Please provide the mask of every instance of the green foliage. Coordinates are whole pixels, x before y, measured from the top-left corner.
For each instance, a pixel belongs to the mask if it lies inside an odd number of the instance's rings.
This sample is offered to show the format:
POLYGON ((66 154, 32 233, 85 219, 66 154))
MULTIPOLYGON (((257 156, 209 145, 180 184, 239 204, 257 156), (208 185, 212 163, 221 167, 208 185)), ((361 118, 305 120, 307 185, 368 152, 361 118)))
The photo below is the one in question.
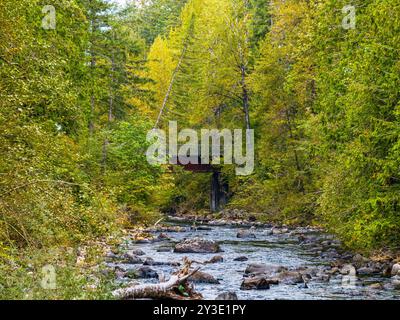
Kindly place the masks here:
POLYGON ((88 253, 88 262, 85 268, 76 265, 76 249, 72 248, 59 248, 49 248, 35 251, 25 250, 17 254, 13 254, 13 259, 0 264, 0 299, 5 300, 93 300, 112 299, 111 291, 114 289, 111 279, 101 274, 96 268, 102 261, 97 258, 91 259, 90 256, 99 256, 98 248, 92 247, 88 253), (50 288, 42 286, 42 282, 48 274, 44 273, 43 268, 50 266, 54 268, 54 288, 50 288))
MULTIPOLYGON (((355 1, 356 13, 356 30, 342 28, 344 1, 265 1, 191 0, 183 10, 181 26, 171 31, 167 37, 157 40, 151 51, 151 57, 167 67, 162 74, 156 63, 149 65, 149 74, 161 99, 165 90, 159 85, 169 78, 182 50, 183 39, 188 36, 188 26, 193 25, 187 46, 187 52, 176 78, 164 121, 177 118, 182 126, 238 128, 243 126, 243 114, 248 97, 251 125, 256 131, 256 170, 253 176, 245 178, 236 177, 228 168, 224 174, 230 185, 232 196, 230 205, 258 212, 264 212, 265 219, 295 223, 318 222, 337 233, 352 247, 372 248, 384 246, 398 246, 399 204, 399 33, 399 0, 381 1, 355 1)), ((199 176, 190 181, 185 172, 177 179, 179 187, 171 194, 172 204, 180 201, 180 208, 207 207, 209 184, 199 176), (187 197, 183 189, 188 189, 193 197, 187 197)))
POLYGON ((77 243, 112 232, 120 220, 120 206, 141 206, 146 209, 153 200, 152 195, 156 190, 159 168, 147 168, 143 153, 146 131, 151 125, 138 113, 129 126, 127 120, 137 111, 130 97, 135 93, 137 101, 147 98, 145 92, 138 94, 138 83, 145 82, 139 73, 131 71, 138 65, 143 69, 145 44, 138 34, 129 30, 128 26, 130 21, 127 16, 112 9, 107 2, 102 0, 90 1, 60 0, 53 3, 56 9, 57 26, 55 30, 44 30, 41 25, 43 16, 42 9, 46 2, 22 0, 17 3, 5 0, 0 9, 0 18, 2 23, 0 54, 0 232, 1 252, 7 255, 7 248, 45 247, 57 244, 77 243))
MULTIPOLYGON (((2 31, 0 35, 0 257, 8 261, 14 258, 19 248, 47 248, 55 244, 73 244, 109 234, 123 221, 134 223, 149 223, 158 218, 158 211, 197 211, 208 207, 210 176, 150 166, 145 158, 147 130, 152 129, 171 83, 171 90, 161 122, 161 128, 170 120, 179 120, 179 127, 206 128, 254 128, 256 133, 256 171, 251 177, 237 177, 232 168, 224 167, 223 174, 232 195, 230 205, 263 214, 264 219, 288 223, 320 223, 338 234, 353 248, 399 247, 400 153, 400 72, 399 53, 400 33, 400 0, 379 0, 355 1, 357 22, 355 30, 342 28, 344 0, 311 1, 305 0, 272 1, 260 0, 162 0, 133 3, 121 12, 104 0, 53 0, 57 15, 57 30, 45 30, 41 27, 43 0, 2 1, 0 12, 2 31)), ((74 296, 62 292, 51 297, 74 296)), ((70 271, 65 270, 65 282, 70 271)))
POLYGON ((146 153, 149 144, 146 140, 146 135, 152 124, 144 121, 136 117, 132 117, 128 122, 120 122, 112 132, 108 153, 106 177, 105 181, 116 198, 118 202, 128 204, 138 204, 143 205, 151 203, 152 196, 157 187, 158 179, 161 173, 161 168, 158 166, 152 166, 147 162, 146 153))
MULTIPOLYGON (((400 26, 397 11, 393 8, 399 8, 400 1, 366 1, 357 11, 357 31, 337 32, 327 41, 320 32, 316 33, 319 70, 317 80, 320 84, 319 97, 316 107, 318 111, 319 133, 323 139, 321 145, 327 166, 324 176, 321 176, 323 193, 319 201, 320 207, 318 211, 331 228, 338 232, 350 245, 362 248, 370 248, 382 246, 398 246, 400 185, 399 157, 396 150, 399 143, 399 121, 398 117, 399 93, 398 88, 400 83, 398 58, 400 26), (336 47, 335 57, 331 54, 326 54, 328 48, 336 47), (394 9, 397 14, 390 14, 394 9)), ((323 22, 335 19, 328 11, 334 3, 330 1, 320 9, 325 14, 323 22)))

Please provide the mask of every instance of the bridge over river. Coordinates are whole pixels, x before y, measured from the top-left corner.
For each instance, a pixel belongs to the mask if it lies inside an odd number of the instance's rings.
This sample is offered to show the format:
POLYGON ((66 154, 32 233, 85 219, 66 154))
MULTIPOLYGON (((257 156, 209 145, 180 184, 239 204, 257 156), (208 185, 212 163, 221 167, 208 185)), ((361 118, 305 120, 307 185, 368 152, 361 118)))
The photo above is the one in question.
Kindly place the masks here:
POLYGON ((174 164, 169 166, 172 172, 174 171, 174 165, 179 166, 184 168, 184 170, 189 171, 195 174, 210 174, 210 208, 211 212, 216 212, 220 210, 227 204, 229 191, 227 182, 223 181, 221 171, 221 165, 217 165, 211 164, 212 161, 211 156, 207 164, 205 164, 199 151, 199 155, 187 157, 186 161, 182 162, 180 158, 175 156, 170 158, 170 163, 174 164))

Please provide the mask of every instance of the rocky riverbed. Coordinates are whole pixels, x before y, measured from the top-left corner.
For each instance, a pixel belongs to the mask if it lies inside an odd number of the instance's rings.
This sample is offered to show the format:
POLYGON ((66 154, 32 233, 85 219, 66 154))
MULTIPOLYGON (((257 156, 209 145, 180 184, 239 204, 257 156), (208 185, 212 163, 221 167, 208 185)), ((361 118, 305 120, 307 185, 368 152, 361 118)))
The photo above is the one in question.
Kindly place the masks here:
POLYGON ((183 258, 187 257, 201 268, 190 280, 205 299, 248 299, 252 300, 279 299, 400 299, 400 266, 397 261, 387 257, 370 260, 358 254, 353 254, 342 250, 340 242, 332 236, 312 227, 291 228, 274 226, 253 221, 200 220, 193 224, 193 219, 170 217, 168 224, 139 232, 134 231, 126 237, 117 252, 109 252, 107 256, 107 269, 115 274, 116 282, 121 287, 134 284, 155 283, 167 278, 178 269, 183 258))

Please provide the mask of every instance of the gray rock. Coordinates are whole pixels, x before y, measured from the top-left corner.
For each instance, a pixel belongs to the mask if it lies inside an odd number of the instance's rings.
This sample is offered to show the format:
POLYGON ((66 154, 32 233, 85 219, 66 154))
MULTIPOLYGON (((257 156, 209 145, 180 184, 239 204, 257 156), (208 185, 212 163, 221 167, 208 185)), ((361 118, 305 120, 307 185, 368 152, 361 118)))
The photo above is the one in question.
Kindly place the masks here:
POLYGON ((192 228, 199 231, 211 231, 212 229, 211 227, 205 226, 196 226, 192 228))
POLYGON ((355 254, 357 255, 353 256, 352 261, 354 265, 356 268, 360 268, 364 266, 367 262, 368 264, 368 259, 359 254, 355 254))
POLYGON ((196 283, 219 284, 220 282, 211 275, 207 273, 199 271, 198 271, 191 276, 190 276, 188 280, 193 282, 196 283))
POLYGON ((362 275, 371 275, 375 273, 376 273, 378 272, 374 269, 369 267, 362 267, 358 269, 357 270, 357 274, 362 275))
POLYGON ((157 250, 157 252, 171 252, 172 250, 172 248, 170 247, 159 247, 157 250))
POLYGON ((128 264, 142 264, 143 262, 143 260, 130 252, 128 252, 123 255, 123 262, 127 263, 128 264))
POLYGON ((254 239, 256 238, 256 235, 250 231, 246 230, 240 230, 237 234, 237 238, 241 238, 254 239))
POLYGON ((348 275, 353 273, 353 275, 356 275, 356 270, 355 266, 348 264, 346 265, 345 265, 341 268, 339 272, 340 272, 340 274, 344 275, 348 275))
POLYGON ((393 285, 394 289, 399 290, 400 290, 400 276, 397 275, 393 277, 391 283, 393 285))
POLYGON ((248 261, 248 258, 245 256, 240 256, 236 258, 232 261, 237 261, 241 262, 248 261))
POLYGON ((383 287, 382 283, 374 283, 370 285, 369 284, 368 288, 374 290, 382 290, 384 289, 384 285, 383 287))
POLYGON ((391 276, 393 276, 400 275, 400 264, 398 263, 397 263, 393 265, 391 271, 391 276))
POLYGON ((179 243, 175 246, 174 252, 179 253, 216 253, 221 252, 221 248, 220 247, 216 242, 209 240, 208 240, 201 238, 195 238, 191 239, 187 239, 179 243))
POLYGON ((224 301, 233 300, 238 300, 238 297, 236 293, 234 292, 225 292, 220 294, 214 299, 217 300, 226 300, 224 301))
POLYGON ((223 262, 223 257, 218 255, 211 258, 211 259, 205 262, 206 263, 208 264, 219 263, 223 262))
POLYGON ((139 249, 134 249, 136 250, 131 250, 130 252, 132 255, 141 256, 145 255, 145 252, 143 250, 139 249))
POLYGON ((268 279, 264 277, 254 277, 252 278, 248 278, 244 279, 241 285, 240 289, 243 290, 266 290, 270 289, 270 285, 273 284, 277 284, 280 282, 274 279, 268 279))
POLYGON ((138 269, 134 271, 136 275, 137 278, 144 278, 142 279, 150 278, 154 278, 158 279, 159 277, 158 273, 154 270, 147 266, 143 266, 138 269))
POLYGON ((277 279, 281 282, 285 284, 293 285, 295 284, 304 283, 303 277, 301 273, 297 271, 282 271, 277 275, 277 279))
POLYGON ((149 257, 147 257, 145 261, 144 260, 143 265, 153 266, 156 265, 160 265, 156 262, 155 262, 153 258, 149 257))
POLYGON ((105 257, 109 260, 114 260, 118 259, 118 255, 116 254, 111 251, 110 251, 106 253, 105 257))
POLYGON ((162 262, 154 261, 154 259, 150 257, 149 257, 144 261, 143 265, 154 266, 160 266, 165 265, 174 266, 178 266, 181 264, 178 262, 162 262))
POLYGON ((219 220, 213 220, 209 222, 209 225, 216 226, 224 226, 229 224, 229 222, 225 220, 221 219, 219 220))
POLYGON ((121 279, 125 277, 127 273, 127 270, 124 269, 118 266, 117 265, 114 269, 114 273, 117 279, 121 279))
POLYGON ((339 273, 339 269, 338 267, 334 267, 330 269, 325 272, 331 275, 335 275, 333 274, 339 273))
POLYGON ((157 238, 157 239, 162 240, 170 240, 170 237, 166 234, 164 233, 160 233, 157 238))
POLYGON ((245 271, 245 274, 254 275, 264 275, 268 277, 270 277, 278 273, 286 270, 286 268, 282 266, 272 265, 262 264, 252 263, 247 266, 247 267, 245 271))
POLYGON ((286 228, 273 228, 272 230, 272 234, 274 234, 275 235, 288 233, 289 230, 286 228))

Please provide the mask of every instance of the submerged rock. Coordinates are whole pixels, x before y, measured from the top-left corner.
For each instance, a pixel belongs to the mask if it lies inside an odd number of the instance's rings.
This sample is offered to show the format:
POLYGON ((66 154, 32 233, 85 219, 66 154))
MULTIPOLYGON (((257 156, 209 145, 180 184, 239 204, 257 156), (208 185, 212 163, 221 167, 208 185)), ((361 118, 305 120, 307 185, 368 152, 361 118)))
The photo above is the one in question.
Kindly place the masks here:
POLYGON ((240 230, 237 234, 237 238, 241 238, 254 239, 256 238, 256 235, 252 232, 248 230, 240 230))
POLYGON ((156 266, 168 265, 171 266, 180 266, 180 263, 178 262, 159 262, 154 260, 153 258, 149 257, 144 261, 143 265, 156 266))
POLYGON ((212 257, 212 258, 204 263, 208 264, 219 263, 223 262, 223 260, 224 260, 222 256, 217 255, 217 256, 212 257))
POLYGON ((171 252, 172 250, 172 248, 170 247, 159 247, 158 249, 157 247, 157 252, 171 252))
POLYGON ((179 253, 217 253, 222 251, 219 245, 215 242, 211 240, 207 240, 202 238, 194 238, 192 239, 187 239, 179 243, 175 246, 174 252, 179 253))
POLYGON ((238 300, 238 297, 236 293, 234 292, 225 292, 220 294, 214 299, 217 300, 226 300, 224 301, 233 300, 238 300))
POLYGON ((248 261, 248 258, 245 256, 240 256, 234 259, 233 260, 233 261, 237 261, 241 262, 248 261))
POLYGON ((211 231, 212 229, 212 228, 207 226, 203 226, 199 225, 201 226, 192 226, 191 228, 192 230, 203 231, 211 231))

